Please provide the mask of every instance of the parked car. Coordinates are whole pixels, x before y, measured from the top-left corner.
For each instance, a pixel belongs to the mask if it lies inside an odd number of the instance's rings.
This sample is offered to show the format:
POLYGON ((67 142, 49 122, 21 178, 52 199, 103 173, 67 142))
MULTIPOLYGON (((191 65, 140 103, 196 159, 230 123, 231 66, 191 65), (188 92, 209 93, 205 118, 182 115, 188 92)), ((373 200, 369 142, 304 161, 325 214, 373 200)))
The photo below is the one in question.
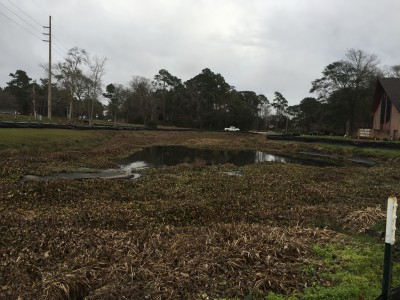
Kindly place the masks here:
POLYGON ((235 127, 236 126, 231 126, 227 128, 224 128, 225 131, 240 131, 240 129, 235 127))

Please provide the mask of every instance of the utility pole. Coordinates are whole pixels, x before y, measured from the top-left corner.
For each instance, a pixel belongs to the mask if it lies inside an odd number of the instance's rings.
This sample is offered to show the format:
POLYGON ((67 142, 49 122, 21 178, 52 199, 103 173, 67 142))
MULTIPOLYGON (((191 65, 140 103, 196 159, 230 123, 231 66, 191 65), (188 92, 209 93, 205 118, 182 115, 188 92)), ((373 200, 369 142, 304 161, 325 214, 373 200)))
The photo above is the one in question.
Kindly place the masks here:
POLYGON ((48 29, 48 33, 43 33, 43 34, 48 36, 48 40, 43 40, 44 42, 48 42, 49 44, 49 57, 48 76, 48 117, 51 121, 51 112, 52 108, 51 103, 51 36, 52 38, 51 29, 51 16, 49 16, 49 26, 43 26, 43 28, 48 29))
POLYGON ((36 95, 35 90, 36 80, 34 80, 33 83, 32 88, 33 86, 33 111, 35 121, 37 119, 36 110, 36 95))

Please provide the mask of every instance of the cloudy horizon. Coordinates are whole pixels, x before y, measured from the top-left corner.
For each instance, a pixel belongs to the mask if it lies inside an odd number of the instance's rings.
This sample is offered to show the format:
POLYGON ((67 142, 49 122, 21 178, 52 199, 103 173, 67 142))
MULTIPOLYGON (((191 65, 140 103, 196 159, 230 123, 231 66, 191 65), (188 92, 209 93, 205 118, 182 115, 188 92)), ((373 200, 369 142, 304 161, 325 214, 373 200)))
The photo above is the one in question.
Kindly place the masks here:
POLYGON ((40 25, 48 25, 48 16, 52 15, 52 28, 54 37, 53 52, 53 63, 61 61, 71 47, 83 48, 91 54, 107 58, 106 73, 103 79, 103 84, 114 83, 127 84, 134 75, 152 78, 161 69, 165 69, 184 81, 198 75, 204 67, 221 74, 227 82, 238 90, 250 90, 266 96, 272 102, 274 91, 280 91, 292 106, 310 95, 311 82, 320 77, 324 66, 343 58, 349 49, 360 49, 368 53, 377 55, 382 65, 400 64, 398 55, 400 24, 397 14, 400 9, 400 2, 393 0, 374 1, 370 0, 301 0, 264 1, 260 0, 176 0, 172 1, 152 0, 146 2, 122 0, 107 1, 81 0, 60 1, 38 0, 0 0, 0 17, 2 54, 0 60, 0 87, 5 87, 10 78, 8 74, 22 68, 33 79, 46 78, 46 73, 39 65, 48 62, 48 45, 42 41, 40 25))

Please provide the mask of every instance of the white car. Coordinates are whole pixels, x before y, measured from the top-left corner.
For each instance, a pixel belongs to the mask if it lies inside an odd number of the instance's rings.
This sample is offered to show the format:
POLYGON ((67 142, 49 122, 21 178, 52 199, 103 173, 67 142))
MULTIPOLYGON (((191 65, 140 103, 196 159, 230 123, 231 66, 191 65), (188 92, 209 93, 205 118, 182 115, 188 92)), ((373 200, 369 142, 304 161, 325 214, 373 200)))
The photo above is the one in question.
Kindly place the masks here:
POLYGON ((225 131, 240 131, 240 129, 233 126, 231 126, 227 128, 224 128, 225 131))

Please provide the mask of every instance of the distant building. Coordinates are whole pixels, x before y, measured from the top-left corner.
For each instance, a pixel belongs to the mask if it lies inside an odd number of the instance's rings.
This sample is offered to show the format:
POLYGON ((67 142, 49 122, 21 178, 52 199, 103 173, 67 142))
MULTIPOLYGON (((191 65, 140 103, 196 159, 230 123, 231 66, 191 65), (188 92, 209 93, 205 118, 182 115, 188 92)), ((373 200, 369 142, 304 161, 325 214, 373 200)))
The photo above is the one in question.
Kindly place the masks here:
POLYGON ((400 78, 382 78, 378 80, 375 92, 372 110, 374 115, 373 126, 373 136, 381 139, 386 138, 394 140, 399 140, 400 126, 400 78))

